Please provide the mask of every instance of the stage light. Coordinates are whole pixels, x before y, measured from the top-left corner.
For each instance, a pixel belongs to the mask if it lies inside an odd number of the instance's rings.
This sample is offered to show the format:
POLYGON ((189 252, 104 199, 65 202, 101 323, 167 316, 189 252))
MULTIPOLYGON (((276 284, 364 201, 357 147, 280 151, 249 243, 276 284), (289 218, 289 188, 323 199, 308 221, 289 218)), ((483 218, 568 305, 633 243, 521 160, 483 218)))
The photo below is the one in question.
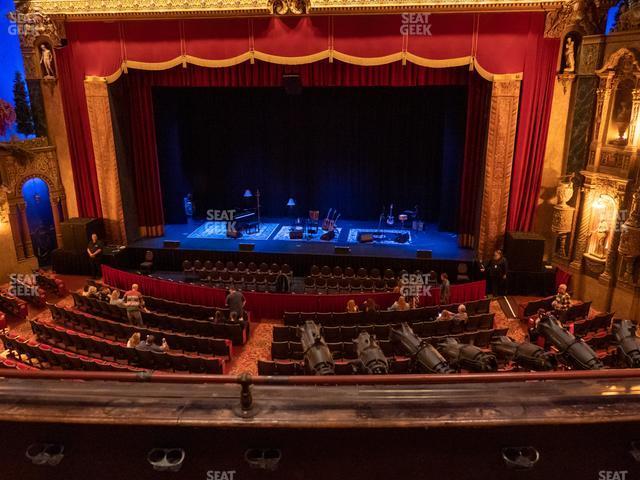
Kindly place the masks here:
POLYGON ((253 197, 253 195, 250 189, 246 189, 243 195, 244 198, 249 198, 253 197))
POLYGON ((291 197, 288 201, 287 204, 288 207, 292 207, 296 206, 296 204, 295 200, 291 197))

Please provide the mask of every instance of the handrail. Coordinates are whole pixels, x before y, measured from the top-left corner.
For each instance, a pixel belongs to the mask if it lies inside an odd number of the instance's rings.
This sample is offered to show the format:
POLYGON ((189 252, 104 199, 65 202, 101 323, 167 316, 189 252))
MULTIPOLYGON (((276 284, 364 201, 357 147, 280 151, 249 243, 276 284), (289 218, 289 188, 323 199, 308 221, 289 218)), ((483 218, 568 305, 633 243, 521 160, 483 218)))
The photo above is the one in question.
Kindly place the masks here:
POLYGON ((533 372, 498 373, 473 373, 437 375, 416 374, 366 375, 322 376, 252 376, 246 373, 239 375, 186 374, 151 371, 137 372, 93 372, 66 370, 29 370, 1 369, 0 378, 46 380, 75 380, 195 384, 201 383, 210 384, 235 384, 293 386, 308 386, 331 385, 347 386, 352 385, 400 385, 474 383, 505 383, 529 381, 594 380, 607 379, 640 379, 640 369, 611 369, 579 371, 533 372))

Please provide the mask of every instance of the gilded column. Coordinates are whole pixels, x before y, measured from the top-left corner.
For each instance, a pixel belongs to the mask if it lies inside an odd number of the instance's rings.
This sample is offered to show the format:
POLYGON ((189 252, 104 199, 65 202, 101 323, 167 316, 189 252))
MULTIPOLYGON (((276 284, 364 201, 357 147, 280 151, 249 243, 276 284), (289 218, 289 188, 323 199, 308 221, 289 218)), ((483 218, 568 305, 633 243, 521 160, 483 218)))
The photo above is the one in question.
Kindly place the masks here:
POLYGON ((101 79, 86 79, 85 88, 97 175, 99 185, 100 197, 107 238, 112 242, 119 244, 126 244, 126 234, 115 147, 108 94, 107 83, 101 79))
POLYGON ((494 78, 491 102, 487 145, 481 215, 478 239, 478 253, 481 258, 485 259, 490 257, 494 249, 502 243, 506 227, 513 158, 514 154, 519 102, 521 79, 515 76, 498 77, 494 78))
POLYGON ((575 246, 573 254, 573 260, 571 263, 571 267, 579 270, 582 266, 582 260, 583 256, 586 251, 589 237, 589 228, 591 221, 591 212, 590 207, 593 202, 594 191, 591 185, 583 187, 583 193, 580 204, 580 217, 575 246))
POLYGON ((18 261, 21 261, 25 259, 25 251, 21 233, 22 227, 20 219, 20 213, 17 204, 12 204, 9 208, 9 220, 10 224, 17 257, 18 261))
POLYGON ((18 211, 19 219, 21 227, 22 238, 24 246, 25 251, 25 255, 27 258, 35 256, 34 255, 33 247, 30 235, 30 230, 28 224, 26 212, 26 204, 22 203, 18 205, 18 211))
POLYGON ((60 208, 61 200, 60 196, 56 195, 52 195, 50 201, 51 199, 51 204, 53 216, 54 226, 55 231, 56 235, 56 241, 58 248, 62 248, 62 236, 60 224, 60 208))

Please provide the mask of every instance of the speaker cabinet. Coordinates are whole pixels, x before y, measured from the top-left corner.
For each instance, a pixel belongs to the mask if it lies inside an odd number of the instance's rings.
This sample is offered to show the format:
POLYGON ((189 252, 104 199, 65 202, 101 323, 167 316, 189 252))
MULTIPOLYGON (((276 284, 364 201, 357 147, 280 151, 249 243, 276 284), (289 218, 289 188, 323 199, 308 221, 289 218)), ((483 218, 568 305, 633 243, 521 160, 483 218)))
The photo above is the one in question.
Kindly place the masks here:
POLYGON ((164 240, 163 243, 163 247, 166 248, 179 248, 180 246, 180 241, 176 240, 164 240))
POLYGON ((239 246, 239 250, 242 251, 254 251, 255 245, 256 244, 250 243, 240 243, 239 246))
POLYGON ((303 231, 301 230, 293 230, 289 232, 289 235, 290 239, 295 240, 299 240, 303 239, 303 231))
POLYGON ((523 232, 507 232, 505 236, 504 250, 504 254, 507 258, 509 266, 509 270, 514 271, 538 272, 542 271, 545 240, 541 235, 533 233, 523 232))
POLYGON ((337 254, 350 254, 351 252, 350 247, 340 246, 335 246, 334 249, 334 253, 337 254))
POLYGON ((94 218, 90 218, 74 217, 60 223, 63 244, 63 248, 70 251, 79 252, 85 251, 92 234, 96 233, 100 239, 104 242, 105 238, 104 224, 102 219, 94 218))
POLYGON ((430 250, 417 250, 416 253, 416 257, 419 259, 431 259, 432 257, 432 251, 430 250))

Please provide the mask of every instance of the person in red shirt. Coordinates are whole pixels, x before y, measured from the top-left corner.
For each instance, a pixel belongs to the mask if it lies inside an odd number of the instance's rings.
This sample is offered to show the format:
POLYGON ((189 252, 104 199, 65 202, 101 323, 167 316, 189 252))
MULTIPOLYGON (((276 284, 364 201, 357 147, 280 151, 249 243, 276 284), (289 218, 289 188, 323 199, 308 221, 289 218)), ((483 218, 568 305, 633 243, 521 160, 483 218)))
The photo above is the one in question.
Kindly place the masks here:
POLYGON ((139 286, 134 283, 129 291, 125 292, 122 305, 126 308, 129 321, 134 325, 143 326, 141 311, 145 311, 144 304, 144 299, 142 295, 139 291, 139 286))

